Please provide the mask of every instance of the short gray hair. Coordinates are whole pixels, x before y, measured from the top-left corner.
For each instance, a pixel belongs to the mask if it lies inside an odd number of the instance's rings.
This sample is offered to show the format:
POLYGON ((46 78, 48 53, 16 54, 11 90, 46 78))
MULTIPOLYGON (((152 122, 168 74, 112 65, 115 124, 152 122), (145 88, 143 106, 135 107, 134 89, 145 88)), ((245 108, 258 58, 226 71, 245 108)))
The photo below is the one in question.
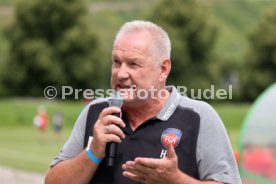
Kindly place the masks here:
POLYGON ((162 56, 167 58, 164 59, 170 59, 171 53, 171 43, 168 35, 166 31, 164 31, 161 27, 156 24, 149 21, 137 20, 133 20, 135 21, 126 22, 120 29, 117 34, 115 38, 114 43, 118 40, 119 37, 129 33, 133 33, 142 31, 146 31, 152 35, 154 49, 157 55, 162 56))

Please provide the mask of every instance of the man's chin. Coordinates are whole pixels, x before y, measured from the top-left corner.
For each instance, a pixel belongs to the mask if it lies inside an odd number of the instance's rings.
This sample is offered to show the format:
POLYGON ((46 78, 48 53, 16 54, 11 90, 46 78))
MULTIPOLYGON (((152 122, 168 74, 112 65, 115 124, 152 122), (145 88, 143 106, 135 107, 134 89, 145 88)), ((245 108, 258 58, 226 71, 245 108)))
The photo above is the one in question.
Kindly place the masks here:
POLYGON ((130 91, 129 89, 121 89, 117 90, 120 94, 122 97, 122 98, 127 100, 128 99, 133 99, 135 95, 134 91, 130 91))
POLYGON ((124 100, 124 104, 131 104, 138 101, 140 100, 134 97, 126 96, 122 96, 123 100, 124 100))
POLYGON ((125 103, 126 102, 131 102, 135 100, 133 97, 127 96, 123 96, 122 94, 122 97, 125 103))
POLYGON ((129 106, 135 106, 140 105, 144 103, 144 101, 148 100, 146 99, 141 99, 137 97, 132 98, 126 97, 122 97, 124 101, 124 105, 129 106))

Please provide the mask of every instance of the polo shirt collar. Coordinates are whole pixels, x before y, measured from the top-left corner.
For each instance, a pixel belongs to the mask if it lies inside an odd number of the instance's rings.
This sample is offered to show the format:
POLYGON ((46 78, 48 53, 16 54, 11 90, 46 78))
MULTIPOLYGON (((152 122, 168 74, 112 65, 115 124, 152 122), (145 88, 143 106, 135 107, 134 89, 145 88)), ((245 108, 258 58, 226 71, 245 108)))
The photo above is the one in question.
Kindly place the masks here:
POLYGON ((173 86, 166 86, 166 89, 171 93, 163 108, 162 108, 160 112, 157 116, 156 118, 157 118, 163 121, 167 121, 174 112, 177 107, 179 104, 181 95, 178 93, 177 89, 173 86))

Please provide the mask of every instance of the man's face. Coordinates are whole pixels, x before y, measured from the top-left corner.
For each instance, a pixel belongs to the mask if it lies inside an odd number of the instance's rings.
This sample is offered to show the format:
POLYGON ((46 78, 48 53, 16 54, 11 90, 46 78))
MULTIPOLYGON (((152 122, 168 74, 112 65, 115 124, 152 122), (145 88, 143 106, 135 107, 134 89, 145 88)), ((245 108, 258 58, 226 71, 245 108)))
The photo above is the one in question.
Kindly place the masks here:
POLYGON ((152 41, 149 34, 145 32, 140 32, 138 33, 133 33, 122 36, 118 38, 114 45, 112 53, 112 70, 111 83, 112 89, 120 90, 125 102, 136 100, 141 96, 145 96, 143 92, 137 93, 137 91, 147 90, 151 88, 159 89, 161 81, 160 80, 161 68, 157 60, 156 62, 155 53, 152 53, 151 44, 152 41))

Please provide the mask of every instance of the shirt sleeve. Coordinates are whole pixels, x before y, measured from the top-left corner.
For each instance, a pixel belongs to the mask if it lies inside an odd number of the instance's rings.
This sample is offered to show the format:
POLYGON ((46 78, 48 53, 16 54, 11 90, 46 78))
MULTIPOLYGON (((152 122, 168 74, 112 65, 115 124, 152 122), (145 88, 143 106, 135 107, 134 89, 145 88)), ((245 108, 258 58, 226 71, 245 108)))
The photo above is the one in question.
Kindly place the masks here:
POLYGON ((229 139, 225 128, 220 118, 216 112, 211 106, 204 102, 201 107, 201 120, 198 140, 197 149, 197 159, 200 178, 203 181, 215 181, 230 184, 241 184, 241 181, 237 165, 229 139))
POLYGON ((74 158, 76 156, 82 152, 83 148, 84 136, 86 124, 86 120, 88 111, 91 104, 90 104, 86 106, 80 114, 78 118, 75 123, 74 127, 69 138, 62 148, 58 155, 54 158, 50 165, 50 167, 53 167, 54 166, 61 161, 62 161, 74 158))

